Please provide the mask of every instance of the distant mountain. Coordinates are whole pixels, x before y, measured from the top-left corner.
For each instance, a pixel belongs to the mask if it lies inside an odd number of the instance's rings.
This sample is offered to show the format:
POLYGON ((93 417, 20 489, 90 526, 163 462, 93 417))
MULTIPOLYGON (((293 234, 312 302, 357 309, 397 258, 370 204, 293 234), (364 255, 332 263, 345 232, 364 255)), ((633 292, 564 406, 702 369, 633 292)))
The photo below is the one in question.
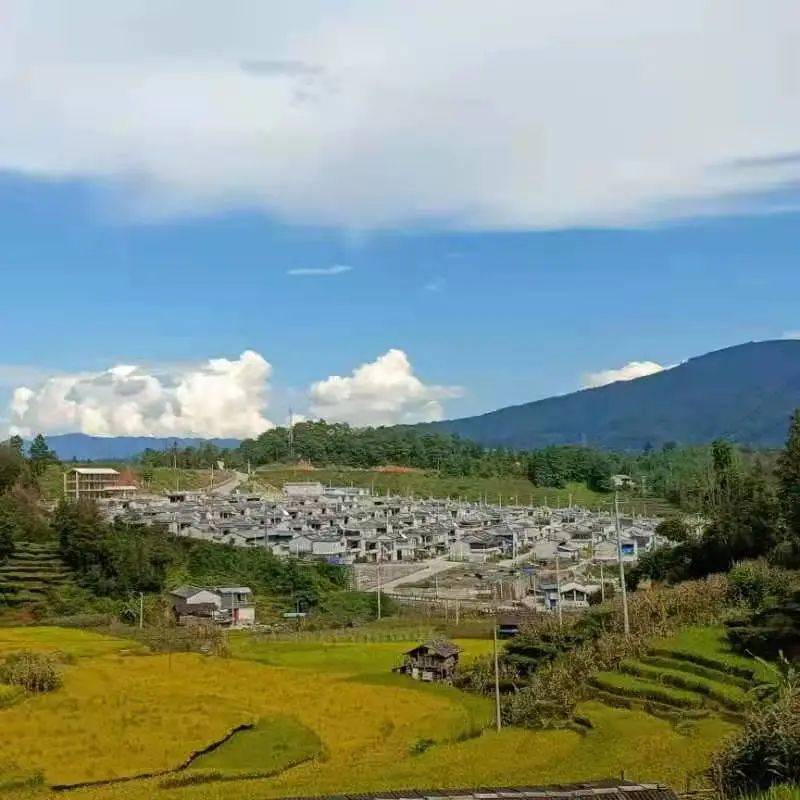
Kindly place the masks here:
POLYGON ((162 450, 171 449, 175 443, 178 448, 195 447, 208 442, 222 448, 233 448, 239 445, 240 439, 214 439, 167 437, 135 437, 131 436, 103 437, 91 436, 79 433, 70 434, 54 435, 45 437, 49 447, 54 450, 62 461, 77 460, 81 461, 96 460, 126 460, 134 457, 147 449, 162 450))
POLYGON ((744 444, 773 447, 781 445, 786 437, 790 415, 800 406, 800 340, 780 340, 745 344, 706 354, 654 375, 498 410, 478 416, 427 424, 423 428, 452 433, 486 446, 526 449, 563 444, 583 444, 613 450, 641 450, 648 442, 657 447, 671 441, 679 443, 703 443, 722 437, 744 444))

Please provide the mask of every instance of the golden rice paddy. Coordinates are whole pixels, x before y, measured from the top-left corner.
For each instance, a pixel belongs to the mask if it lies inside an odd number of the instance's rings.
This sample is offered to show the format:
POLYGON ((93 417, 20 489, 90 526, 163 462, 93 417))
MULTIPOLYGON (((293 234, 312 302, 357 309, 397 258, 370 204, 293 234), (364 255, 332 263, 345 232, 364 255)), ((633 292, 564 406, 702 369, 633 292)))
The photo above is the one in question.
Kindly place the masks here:
MULTIPOLYGON (((319 755, 273 777, 162 789, 160 777, 72 790, 69 796, 136 800, 246 798, 328 794, 392 788, 536 784, 618 776, 623 769, 629 778, 668 782, 681 787, 687 774, 701 770, 732 726, 717 719, 700 720, 689 733, 646 714, 586 702, 581 710, 595 725, 585 737, 569 731, 484 730, 491 724, 492 702, 447 688, 426 686, 387 673, 387 667, 411 642, 317 645, 280 642, 244 643, 232 647, 236 657, 226 659, 189 654, 147 655, 128 642, 79 631, 42 628, 0 629, 0 653, 25 647, 73 654, 75 660, 64 667, 64 686, 51 694, 34 697, 0 711, 0 771, 42 773, 45 787, 15 791, 21 797, 48 795, 48 786, 109 780, 169 771, 241 723, 290 718, 320 738, 319 755), (419 754, 420 740, 432 740, 432 746, 419 754)), ((468 642, 468 655, 488 650, 488 642, 468 642)))

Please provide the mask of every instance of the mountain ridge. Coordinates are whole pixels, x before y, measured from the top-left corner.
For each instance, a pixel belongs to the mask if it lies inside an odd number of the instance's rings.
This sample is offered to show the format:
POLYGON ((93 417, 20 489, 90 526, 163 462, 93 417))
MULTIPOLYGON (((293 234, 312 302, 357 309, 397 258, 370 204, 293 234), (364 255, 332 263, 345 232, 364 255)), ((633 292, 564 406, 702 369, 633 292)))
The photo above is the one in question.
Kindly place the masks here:
MULTIPOLYGON (((660 372, 628 381, 621 381, 502 408, 474 416, 403 427, 454 434, 488 447, 504 447, 523 450, 553 445, 585 445, 612 450, 639 450, 648 444, 658 447, 668 442, 699 445, 720 437, 756 447, 777 447, 783 445, 790 416, 800 405, 800 340, 785 339, 740 344, 696 356, 660 372)), ((44 436, 47 442, 62 460, 129 460, 149 448, 161 450, 199 446, 207 442, 226 449, 237 447, 242 440, 228 438, 123 436, 100 437, 77 433, 44 436)))
POLYGON ((581 444, 615 450, 639 450, 648 443, 656 446, 671 442, 695 444, 722 437, 747 445, 772 447, 783 443, 790 415, 800 404, 800 341, 787 339, 740 344, 697 356, 660 372, 629 381, 622 381, 503 408, 475 416, 422 424, 419 428, 455 434, 486 446, 529 449, 552 445, 581 444))
POLYGON ((48 447, 56 453, 60 460, 65 461, 75 460, 82 461, 122 461, 135 457, 148 448, 161 451, 170 449, 175 445, 180 449, 210 444, 226 449, 234 448, 239 445, 241 440, 229 438, 175 437, 111 436, 107 437, 93 436, 81 433, 45 435, 48 447))

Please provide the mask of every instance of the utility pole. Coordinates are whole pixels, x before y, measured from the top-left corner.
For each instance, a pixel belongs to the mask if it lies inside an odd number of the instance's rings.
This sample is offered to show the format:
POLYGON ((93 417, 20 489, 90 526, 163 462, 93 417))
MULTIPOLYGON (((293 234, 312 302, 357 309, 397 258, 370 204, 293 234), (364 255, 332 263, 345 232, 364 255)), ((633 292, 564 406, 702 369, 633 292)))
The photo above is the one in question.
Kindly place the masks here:
POLYGON ((499 681, 499 667, 497 643, 497 619, 495 616, 493 627, 493 648, 494 670, 495 694, 496 729, 499 733, 502 727, 501 714, 500 692, 499 681))
POLYGON ((557 599, 558 618, 559 626, 562 627, 563 625, 562 602, 560 580, 560 560, 558 554, 556 554, 556 577, 557 599))
POLYGON ((600 567, 601 593, 601 601, 604 602, 605 600, 605 595, 604 572, 604 566, 601 560, 600 567))
POLYGON ((139 628, 142 629, 143 627, 143 600, 144 596, 142 591, 139 594, 139 628))
POLYGON ((289 457, 290 463, 294 458, 294 450, 293 427, 293 412, 291 407, 289 408, 288 427, 288 443, 289 457))
POLYGON ((623 610, 623 627, 625 636, 630 636, 630 627, 625 579, 624 567, 622 555, 621 530, 619 511, 619 505, 618 492, 615 492, 614 506, 615 512, 615 520, 619 573, 623 610))
POLYGON ((378 549, 376 562, 377 580, 377 619, 381 621, 381 614, 382 610, 381 605, 381 570, 380 566, 381 562, 381 544, 378 540, 378 549))

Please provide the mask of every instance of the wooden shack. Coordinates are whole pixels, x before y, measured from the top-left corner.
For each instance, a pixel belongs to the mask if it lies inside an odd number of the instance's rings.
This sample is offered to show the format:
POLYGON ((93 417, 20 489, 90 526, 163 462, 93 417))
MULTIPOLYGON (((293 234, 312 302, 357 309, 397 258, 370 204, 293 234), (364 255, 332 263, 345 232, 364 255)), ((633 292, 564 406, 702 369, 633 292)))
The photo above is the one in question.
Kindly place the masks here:
POLYGON ((421 644, 404 653, 404 663, 394 671, 409 675, 416 680, 429 681, 451 681, 458 663, 460 648, 456 645, 446 640, 432 640, 421 644))

